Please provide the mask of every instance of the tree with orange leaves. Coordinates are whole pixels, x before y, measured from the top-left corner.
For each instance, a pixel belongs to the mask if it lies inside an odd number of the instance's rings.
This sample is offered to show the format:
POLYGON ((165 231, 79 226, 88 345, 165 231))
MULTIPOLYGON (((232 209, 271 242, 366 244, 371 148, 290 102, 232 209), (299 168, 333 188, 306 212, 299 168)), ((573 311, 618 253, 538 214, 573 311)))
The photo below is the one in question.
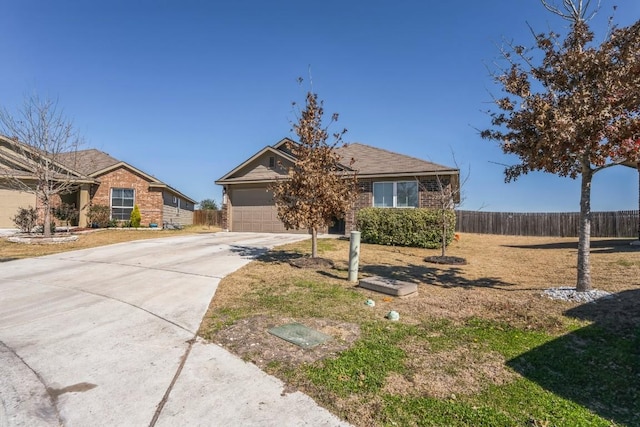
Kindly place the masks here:
POLYGON ((543 6, 568 21, 570 26, 565 38, 554 32, 535 35, 535 49, 543 54, 540 59, 522 46, 509 45, 501 51, 508 65, 494 76, 506 95, 494 101, 498 109, 490 112, 491 128, 480 133, 483 138, 498 141, 504 152, 516 155, 520 162, 505 169, 507 183, 532 171, 543 171, 573 178, 581 177, 580 218, 576 290, 582 292, 592 289, 589 255, 590 247, 591 185, 594 174, 606 168, 623 163, 640 161, 639 147, 634 142, 640 138, 640 21, 623 28, 612 26, 605 40, 599 44, 594 43, 594 34, 588 23, 597 11, 590 8, 590 0, 562 0, 561 7, 542 0, 543 6))

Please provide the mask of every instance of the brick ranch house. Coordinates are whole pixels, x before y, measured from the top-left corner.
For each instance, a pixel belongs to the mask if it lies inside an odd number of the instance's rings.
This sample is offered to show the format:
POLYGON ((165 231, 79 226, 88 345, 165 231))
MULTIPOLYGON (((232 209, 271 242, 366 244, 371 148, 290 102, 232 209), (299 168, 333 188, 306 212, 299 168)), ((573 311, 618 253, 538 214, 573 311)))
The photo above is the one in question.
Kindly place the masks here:
MULTIPOLYGON (((96 149, 89 149, 59 154, 52 160, 57 165, 60 179, 74 184, 72 192, 62 195, 59 201, 73 205, 79 210, 79 217, 76 225, 83 227, 88 226, 87 212, 90 205, 109 205, 112 219, 127 221, 133 208, 137 203, 141 213, 141 225, 157 224, 160 228, 165 223, 192 224, 194 207, 196 201, 147 173, 96 149)), ((28 162, 22 156, 22 151, 15 141, 0 136, 0 228, 15 228, 12 219, 19 208, 35 207, 40 209, 40 203, 34 194, 22 191, 10 186, 6 176, 22 175, 23 182, 30 183, 28 162)))
MULTIPOLYGON (((355 229, 356 212, 365 207, 404 208, 438 208, 441 198, 438 181, 453 191, 457 203, 460 170, 359 143, 354 143, 336 149, 341 159, 346 159, 343 163, 348 164, 351 158, 355 160, 351 168, 357 172, 359 194, 353 207, 345 216, 344 220, 337 220, 326 232, 341 234, 346 234, 355 229)), ((307 232, 307 230, 286 230, 283 223, 278 219, 275 204, 269 187, 276 179, 286 177, 288 170, 294 163, 295 159, 286 146, 295 142, 286 138, 271 146, 267 146, 214 182, 223 187, 223 202, 222 206, 223 228, 230 231, 273 232, 307 232)))

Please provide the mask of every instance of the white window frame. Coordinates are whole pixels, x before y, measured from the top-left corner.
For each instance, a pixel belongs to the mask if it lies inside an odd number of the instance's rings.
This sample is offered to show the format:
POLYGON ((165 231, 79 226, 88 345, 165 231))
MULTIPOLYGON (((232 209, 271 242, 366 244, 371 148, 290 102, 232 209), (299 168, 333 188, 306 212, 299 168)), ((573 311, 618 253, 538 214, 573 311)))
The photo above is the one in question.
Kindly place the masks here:
POLYGON ((419 186, 417 181, 409 180, 405 180, 401 181, 381 181, 373 182, 372 189, 372 203, 374 207, 387 208, 408 208, 406 209, 417 208, 419 205, 419 186), (411 183, 415 184, 416 192, 416 206, 398 206, 398 183, 411 183), (393 188, 392 205, 390 206, 376 206, 375 192, 375 188, 377 184, 392 184, 393 188))
MULTIPOLYGON (((110 197, 110 219, 115 219, 121 221, 123 220, 127 221, 130 217, 130 212, 128 218, 114 218, 114 209, 129 209, 132 211, 135 205, 135 189, 131 188, 111 188, 110 197), (133 202, 131 206, 117 205, 113 205, 114 195, 114 191, 118 190, 128 190, 132 191, 133 195, 131 199, 133 202)), ((121 199, 125 199, 124 197, 120 197, 121 199)))

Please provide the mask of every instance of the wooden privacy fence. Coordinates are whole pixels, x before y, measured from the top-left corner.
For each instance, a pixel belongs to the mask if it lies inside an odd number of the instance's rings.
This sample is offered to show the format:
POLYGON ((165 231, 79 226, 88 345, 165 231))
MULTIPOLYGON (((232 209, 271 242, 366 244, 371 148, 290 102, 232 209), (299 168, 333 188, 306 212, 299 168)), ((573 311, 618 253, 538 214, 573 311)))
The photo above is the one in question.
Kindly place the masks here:
MULTIPOLYGON (((456 231, 460 232, 507 235, 566 237, 578 237, 579 223, 580 214, 575 212, 569 213, 519 213, 497 212, 465 211, 457 210, 456 215, 456 231)), ((638 237, 639 211, 618 211, 616 212, 592 212, 591 221, 591 237, 638 237)))
POLYGON ((213 210, 209 209, 207 210, 195 210, 193 217, 193 224, 196 225, 221 226, 222 222, 222 210, 213 210))

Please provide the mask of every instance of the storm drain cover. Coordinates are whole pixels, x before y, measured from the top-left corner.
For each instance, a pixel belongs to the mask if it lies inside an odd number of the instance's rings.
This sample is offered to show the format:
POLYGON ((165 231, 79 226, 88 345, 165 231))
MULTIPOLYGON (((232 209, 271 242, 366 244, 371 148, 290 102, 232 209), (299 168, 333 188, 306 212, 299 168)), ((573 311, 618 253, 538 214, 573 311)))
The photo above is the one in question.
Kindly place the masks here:
POLYGON ((306 349, 311 348, 328 341, 331 337, 320 332, 309 328, 299 323, 292 323, 268 329, 268 332, 284 340, 306 349))

